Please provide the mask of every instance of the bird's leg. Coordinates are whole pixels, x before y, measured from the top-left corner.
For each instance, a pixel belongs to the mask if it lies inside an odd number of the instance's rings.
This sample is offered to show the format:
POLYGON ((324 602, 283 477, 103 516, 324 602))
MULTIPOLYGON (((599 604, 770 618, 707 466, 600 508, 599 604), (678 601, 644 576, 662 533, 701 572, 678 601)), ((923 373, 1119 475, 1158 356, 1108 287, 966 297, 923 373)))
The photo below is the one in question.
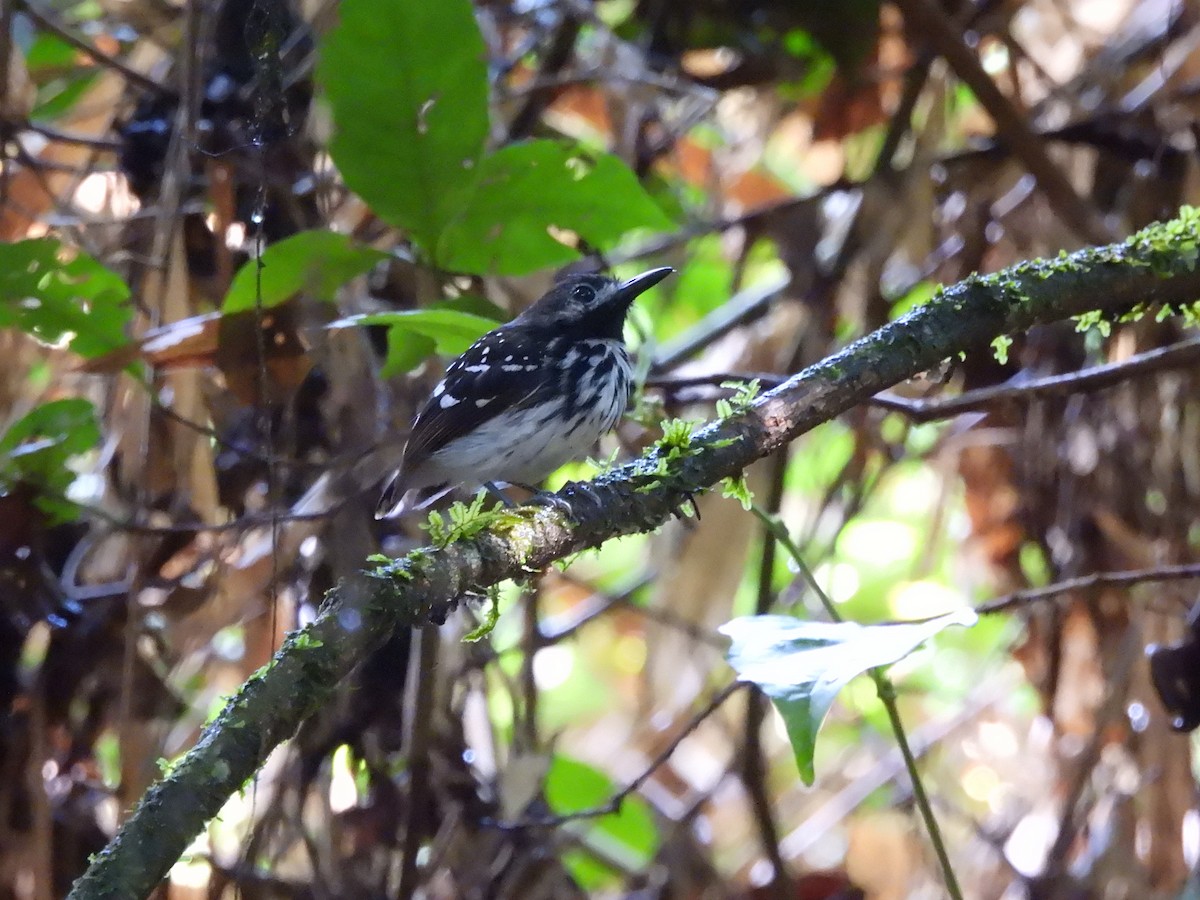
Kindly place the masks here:
POLYGON ((690 505, 693 515, 698 523, 701 518, 700 511, 697 504, 696 495, 689 491, 684 493, 684 499, 677 510, 676 515, 682 519, 684 515, 684 507, 690 505))
POLYGON ((515 508, 516 504, 502 491, 495 481, 488 481, 483 484, 484 490, 497 499, 507 508, 515 508))

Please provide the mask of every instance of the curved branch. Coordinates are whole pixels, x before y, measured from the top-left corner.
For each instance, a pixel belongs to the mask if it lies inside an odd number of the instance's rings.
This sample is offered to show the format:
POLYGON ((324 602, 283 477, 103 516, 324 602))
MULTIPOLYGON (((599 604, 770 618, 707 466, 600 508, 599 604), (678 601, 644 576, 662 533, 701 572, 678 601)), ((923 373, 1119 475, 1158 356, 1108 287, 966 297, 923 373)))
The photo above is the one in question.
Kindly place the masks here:
POLYGON ((702 491, 873 395, 958 353, 983 347, 994 337, 1097 309, 1119 314, 1140 303, 1184 303, 1200 299, 1200 276, 1195 267, 1200 241, 1200 212, 1185 208, 1180 219, 1144 230, 1124 243, 1083 251, 1051 261, 1024 263, 989 277, 974 276, 940 292, 932 301, 781 384, 736 415, 700 428, 685 447, 655 448, 644 457, 606 473, 589 486, 602 502, 597 505, 568 487, 562 493, 579 511, 574 521, 549 507, 519 508, 472 537, 418 552, 343 582, 329 592, 314 623, 290 635, 269 666, 248 680, 173 771, 149 789, 117 836, 76 883, 69 898, 143 897, 161 880, 197 832, 252 775, 273 748, 293 734, 303 719, 327 701, 338 682, 397 628, 442 621, 464 592, 539 570, 553 562, 618 536, 657 528, 694 493, 702 491))

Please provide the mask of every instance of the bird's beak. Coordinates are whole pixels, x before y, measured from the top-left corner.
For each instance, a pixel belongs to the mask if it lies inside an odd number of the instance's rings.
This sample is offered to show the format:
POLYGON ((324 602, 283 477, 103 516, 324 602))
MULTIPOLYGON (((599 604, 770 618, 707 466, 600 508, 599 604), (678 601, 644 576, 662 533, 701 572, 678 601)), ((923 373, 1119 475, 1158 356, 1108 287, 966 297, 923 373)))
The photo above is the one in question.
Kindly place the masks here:
POLYGON ((626 281, 619 286, 616 296, 627 306, 640 295, 650 288, 664 280, 668 276, 674 272, 673 267, 660 267, 642 273, 626 281))

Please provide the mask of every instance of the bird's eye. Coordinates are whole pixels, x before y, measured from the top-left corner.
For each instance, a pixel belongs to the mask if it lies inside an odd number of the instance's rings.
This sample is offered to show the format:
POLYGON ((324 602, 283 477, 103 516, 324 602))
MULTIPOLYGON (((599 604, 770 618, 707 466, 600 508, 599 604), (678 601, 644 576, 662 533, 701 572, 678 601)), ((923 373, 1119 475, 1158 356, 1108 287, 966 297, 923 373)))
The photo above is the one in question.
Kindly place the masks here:
POLYGON ((596 295, 595 291, 592 287, 585 285, 578 285, 572 289, 571 294, 574 299, 582 303, 588 303, 592 301, 596 295))

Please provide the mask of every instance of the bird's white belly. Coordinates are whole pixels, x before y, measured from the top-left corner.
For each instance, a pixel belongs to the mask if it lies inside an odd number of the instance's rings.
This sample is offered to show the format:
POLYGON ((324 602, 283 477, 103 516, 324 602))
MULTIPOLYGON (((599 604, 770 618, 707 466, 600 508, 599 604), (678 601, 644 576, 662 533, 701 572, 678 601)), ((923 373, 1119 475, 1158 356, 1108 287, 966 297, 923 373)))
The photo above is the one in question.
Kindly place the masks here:
POLYGON ((489 420, 471 432, 453 440, 432 455, 425 465, 431 480, 460 480, 466 472, 477 485, 491 480, 535 484, 565 463, 586 457, 600 438, 614 427, 627 406, 632 366, 625 348, 617 342, 596 341, 576 352, 588 361, 612 355, 612 363, 604 374, 592 364, 577 378, 578 402, 569 407, 560 398, 528 408, 509 410, 489 420))

